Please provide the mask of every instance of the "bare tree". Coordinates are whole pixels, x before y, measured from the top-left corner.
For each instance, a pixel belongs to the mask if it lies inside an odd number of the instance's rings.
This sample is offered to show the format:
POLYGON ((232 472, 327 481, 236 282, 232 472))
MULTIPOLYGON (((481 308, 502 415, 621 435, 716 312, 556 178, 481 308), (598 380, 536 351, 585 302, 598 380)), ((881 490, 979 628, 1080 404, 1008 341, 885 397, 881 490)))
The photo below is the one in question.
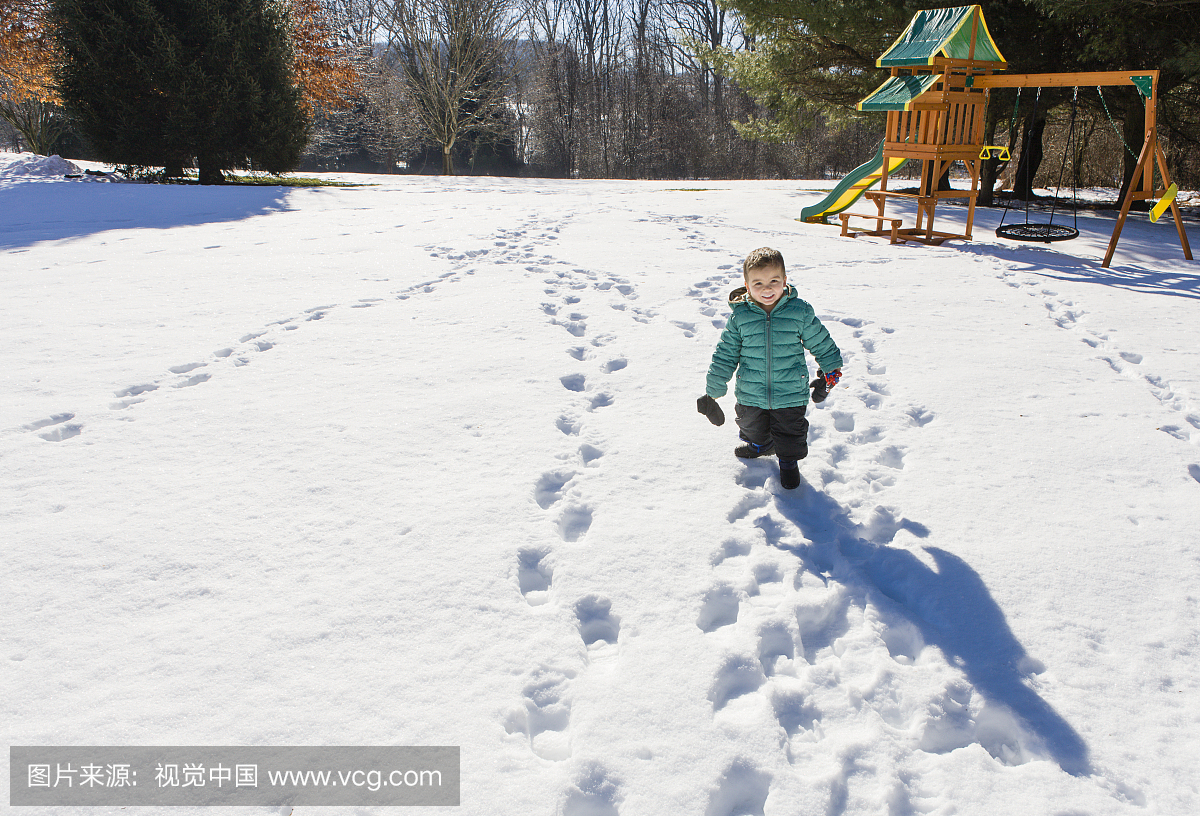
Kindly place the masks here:
POLYGON ((393 172, 401 156, 406 156, 419 146, 422 137, 421 124, 417 116, 417 106, 409 94, 403 71, 386 53, 373 59, 369 70, 363 73, 366 102, 365 149, 393 172))
POLYGON ((427 137, 442 147, 442 173, 453 174, 452 150, 459 137, 469 131, 479 132, 496 126, 504 100, 505 84, 501 75, 504 62, 502 44, 514 35, 521 21, 508 0, 391 0, 380 19, 389 36, 389 48, 403 69, 409 95, 415 103, 418 118, 427 137))

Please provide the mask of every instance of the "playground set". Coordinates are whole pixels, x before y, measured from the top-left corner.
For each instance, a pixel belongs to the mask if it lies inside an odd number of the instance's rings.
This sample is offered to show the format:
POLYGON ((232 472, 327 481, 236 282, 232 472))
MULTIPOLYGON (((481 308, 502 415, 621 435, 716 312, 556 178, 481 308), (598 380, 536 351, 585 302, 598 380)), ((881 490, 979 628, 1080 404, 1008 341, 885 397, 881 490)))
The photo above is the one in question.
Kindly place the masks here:
MULTIPOLYGON (((1133 201, 1158 200, 1150 215, 1153 221, 1170 208, 1186 260, 1193 259, 1163 152, 1157 138, 1156 110, 1159 74, 1158 70, 1035 74, 999 74, 1008 66, 991 36, 979 4, 970 6, 919 11, 893 45, 877 60, 877 66, 890 69, 890 77, 856 107, 863 111, 886 111, 886 134, 873 158, 850 173, 818 204, 803 209, 799 221, 827 223, 830 216, 839 215, 843 236, 872 235, 889 237, 892 244, 907 241, 938 245, 947 240, 971 240, 982 162, 993 155, 1008 160, 1008 148, 984 145, 986 107, 991 88, 1038 88, 1067 87, 1095 86, 1100 93, 1101 86, 1134 86, 1145 101, 1145 136, 1132 182, 1125 194, 1102 267, 1108 267, 1133 201), (953 198, 966 199, 967 217, 963 234, 934 230, 935 210, 940 200, 953 198), (911 160, 922 162, 917 193, 888 190, 889 176, 911 160), (970 178, 970 189, 939 190, 939 180, 954 162, 962 162, 970 178), (916 202, 916 226, 903 228, 903 219, 886 215, 888 199, 904 199, 916 202), (876 212, 852 213, 848 208, 864 196, 875 205, 876 212), (874 228, 851 229, 851 218, 874 223, 874 228), (1155 165, 1163 187, 1155 189, 1155 165)), ((1029 224, 1027 209, 1025 224, 1001 227, 996 234, 1017 240, 1048 242, 1075 237, 1078 231, 1049 224, 1029 224)))

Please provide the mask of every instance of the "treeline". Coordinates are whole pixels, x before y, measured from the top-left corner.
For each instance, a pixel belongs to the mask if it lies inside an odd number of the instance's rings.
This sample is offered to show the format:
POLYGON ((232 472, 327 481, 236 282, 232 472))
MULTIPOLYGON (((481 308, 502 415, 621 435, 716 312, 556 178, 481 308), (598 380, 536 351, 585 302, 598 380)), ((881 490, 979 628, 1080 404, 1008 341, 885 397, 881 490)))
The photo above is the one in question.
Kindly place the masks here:
MULTIPOLYGON (((731 122, 764 113, 761 104, 697 55, 698 47, 743 49, 748 46, 740 15, 713 0, 534 0, 518 6, 501 0, 422 1, 330 0, 328 9, 362 57, 363 95, 351 109, 325 111, 318 117, 305 164, 313 169, 381 169, 400 172, 468 172, 568 177, 666 178, 709 177, 816 176, 851 168, 836 158, 831 168, 825 148, 857 135, 832 128, 816 135, 817 143, 797 140, 758 141, 741 138, 731 122), (461 39, 492 38, 498 43, 473 87, 466 89, 462 106, 475 114, 454 138, 448 166, 444 161, 445 140, 430 139, 432 129, 420 121, 422 112, 439 104, 419 86, 430 70, 413 51, 420 39, 440 41, 445 70, 453 60, 454 31, 417 30, 400 17, 416 7, 429 21, 448 16, 451 5, 470 5, 472 25, 493 19, 492 31, 478 27, 461 39), (480 111, 498 87, 501 99, 488 110, 480 111)), ((442 120, 453 118, 455 112, 443 110, 442 120)))
MULTIPOLYGON (((167 164, 168 175, 208 161, 210 180, 235 167, 528 175, 585 178, 818 178, 844 175, 873 153, 881 135, 882 116, 855 113, 852 106, 883 80, 874 62, 921 7, 961 4, 891 0, 834 4, 804 0, 220 0, 191 5, 169 0, 0 0, 0 144, 131 165, 167 164), (193 18, 202 13, 244 22, 252 12, 268 22, 247 42, 227 34, 248 26, 193 18), (169 50, 122 63, 135 45, 172 42, 169 50), (225 32, 224 57, 214 56, 209 32, 225 32), (100 55, 101 44, 120 44, 119 58, 100 55), (168 28, 147 38, 143 19, 168 28), (242 145, 240 130, 255 134, 242 145)), ((1200 0, 989 0, 981 4, 993 35, 1015 73, 1161 68, 1159 127, 1173 173, 1183 187, 1200 187, 1200 0)), ((1141 141, 1144 105, 1133 89, 1047 90, 1033 103, 1033 92, 996 91, 989 106, 987 142, 1014 146, 1034 164, 1036 186, 1053 183, 1064 165, 1073 183, 1088 186, 1127 180, 1141 141), (1076 137, 1066 144, 1071 101, 1076 102, 1076 137)), ((1017 169, 994 160, 985 167, 984 194, 1017 169)))

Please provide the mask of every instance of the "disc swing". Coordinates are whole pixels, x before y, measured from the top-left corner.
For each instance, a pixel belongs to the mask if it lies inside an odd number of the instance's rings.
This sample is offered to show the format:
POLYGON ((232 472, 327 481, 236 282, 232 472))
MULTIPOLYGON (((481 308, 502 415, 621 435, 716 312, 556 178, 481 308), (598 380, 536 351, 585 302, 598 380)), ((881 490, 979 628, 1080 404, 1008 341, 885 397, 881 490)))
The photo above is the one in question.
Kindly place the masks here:
MULTIPOLYGON (((1057 206, 1057 192, 1061 190, 1067 155, 1073 151, 1077 113, 1078 87, 1076 87, 1071 104, 1070 122, 1054 202, 1051 206, 1048 221, 1043 223, 1029 221, 1029 198, 1025 203, 1025 223, 1004 225, 1004 221, 1007 216, 1010 204, 1006 203, 1000 226, 994 232, 999 237, 1019 241, 1048 243, 1069 240, 1078 237, 1076 183, 1073 171, 1072 188, 1072 205, 1073 227, 1054 223, 1054 217, 1057 206)), ((1032 199, 1031 162, 1025 161, 1025 185, 1032 199)), ((1022 157, 1027 156, 1032 139, 1032 127, 1027 125, 1025 142, 1022 157)), ((1041 91, 1039 86, 1030 119, 1030 123, 1036 120, 1041 91)), ((1017 105, 1020 99, 1020 89, 1018 89, 1017 105)), ((1014 123, 1016 118, 1016 107, 1014 107, 1014 123)))

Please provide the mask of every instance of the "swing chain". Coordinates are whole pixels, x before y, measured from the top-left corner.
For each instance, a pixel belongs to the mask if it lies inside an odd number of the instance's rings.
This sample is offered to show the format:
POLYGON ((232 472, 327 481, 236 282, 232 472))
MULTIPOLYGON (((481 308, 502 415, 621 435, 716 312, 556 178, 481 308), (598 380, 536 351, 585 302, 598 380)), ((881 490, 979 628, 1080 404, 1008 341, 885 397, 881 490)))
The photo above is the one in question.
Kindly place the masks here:
POLYGON ((1096 86, 1098 94, 1110 123, 1127 151, 1135 160, 1139 158, 1137 153, 1133 151, 1124 139, 1123 134, 1116 124, 1107 105, 1107 103, 1103 95, 1101 86, 1096 86))

